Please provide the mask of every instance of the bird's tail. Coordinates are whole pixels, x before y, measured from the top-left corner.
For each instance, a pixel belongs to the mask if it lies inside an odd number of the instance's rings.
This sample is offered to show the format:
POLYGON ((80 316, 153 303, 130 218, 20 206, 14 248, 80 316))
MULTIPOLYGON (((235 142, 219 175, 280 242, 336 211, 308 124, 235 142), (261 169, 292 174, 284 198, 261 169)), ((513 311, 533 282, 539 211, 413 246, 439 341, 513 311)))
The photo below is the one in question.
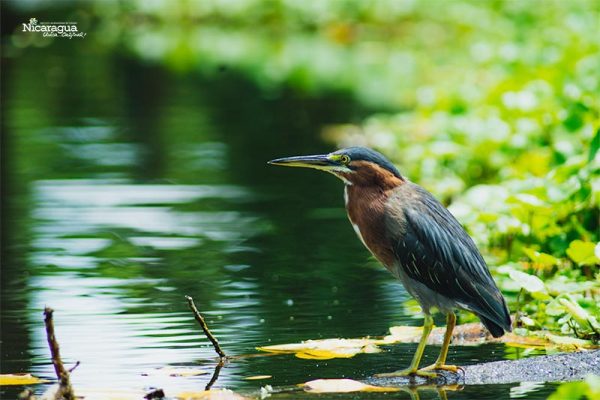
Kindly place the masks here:
POLYGON ((483 324, 489 331, 492 335, 492 336, 496 338, 500 337, 504 335, 505 331, 509 331, 512 329, 505 329, 505 328, 486 318, 482 316, 479 316, 479 317, 483 324))
POLYGON ((501 310, 497 309, 495 310, 496 312, 495 318, 491 319, 478 313, 478 316, 482 322, 485 327, 489 330, 493 337, 497 338, 502 336, 506 332, 511 332, 512 330, 510 315, 504 299, 500 294, 501 304, 501 310))

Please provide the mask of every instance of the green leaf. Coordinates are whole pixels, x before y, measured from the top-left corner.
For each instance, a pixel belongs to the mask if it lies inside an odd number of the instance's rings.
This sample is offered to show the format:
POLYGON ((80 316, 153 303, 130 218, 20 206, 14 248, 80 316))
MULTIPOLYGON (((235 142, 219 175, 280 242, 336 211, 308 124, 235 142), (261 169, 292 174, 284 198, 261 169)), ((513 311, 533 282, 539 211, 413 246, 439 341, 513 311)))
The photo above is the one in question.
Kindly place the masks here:
POLYGON ((585 340, 569 336, 565 336, 557 335, 549 333, 546 333, 546 338, 551 342, 560 346, 572 346, 578 348, 585 348, 591 346, 592 342, 588 340, 585 340))
POLYGON ((532 275, 519 271, 514 270, 509 272, 510 278, 518 284, 522 288, 526 290, 531 293, 545 293, 546 289, 544 284, 542 280, 536 276, 532 275))
POLYGON ((569 247, 566 251, 567 255, 575 262, 580 265, 592 265, 600 263, 600 259, 596 255, 595 251, 597 244, 590 242, 586 242, 579 240, 575 240, 571 242, 569 247))
POLYGON ((590 149, 588 159, 590 162, 595 159, 597 153, 600 148, 600 128, 598 128, 594 137, 590 145, 590 149))
POLYGON ((528 257, 529 257, 531 261, 535 263, 540 264, 546 267, 551 267, 556 265, 559 263, 559 259, 549 254, 537 251, 533 249, 529 248, 523 248, 523 250, 528 257))
POLYGON ((582 328, 587 329, 591 327, 596 330, 600 330, 600 325, 597 321, 595 317, 590 314, 576 302, 570 299, 564 298, 559 299, 560 304, 564 306, 566 310, 572 317, 582 328))
POLYGON ((545 313, 550 316, 559 316, 565 313, 566 313, 566 308, 560 303, 559 299, 554 299, 554 300, 548 303, 545 309, 545 313))
POLYGON ((588 388, 586 382, 570 382, 560 385, 554 393, 549 396, 547 400, 566 400, 564 399, 575 400, 580 399, 584 397, 588 388))
POLYGON ((599 398, 600 396, 600 376, 592 374, 587 374, 584 381, 588 386, 588 397, 593 398, 599 398))

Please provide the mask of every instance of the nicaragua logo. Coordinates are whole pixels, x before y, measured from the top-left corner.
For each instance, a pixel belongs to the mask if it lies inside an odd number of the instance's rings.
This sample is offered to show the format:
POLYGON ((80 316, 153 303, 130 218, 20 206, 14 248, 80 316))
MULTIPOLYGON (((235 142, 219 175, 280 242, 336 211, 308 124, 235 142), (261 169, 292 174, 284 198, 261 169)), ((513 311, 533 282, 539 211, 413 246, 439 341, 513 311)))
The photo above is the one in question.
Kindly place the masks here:
POLYGON ((40 22, 35 18, 30 18, 28 23, 22 23, 23 28, 23 32, 41 33, 45 37, 63 37, 71 39, 72 37, 84 38, 87 34, 78 30, 77 22, 40 22))

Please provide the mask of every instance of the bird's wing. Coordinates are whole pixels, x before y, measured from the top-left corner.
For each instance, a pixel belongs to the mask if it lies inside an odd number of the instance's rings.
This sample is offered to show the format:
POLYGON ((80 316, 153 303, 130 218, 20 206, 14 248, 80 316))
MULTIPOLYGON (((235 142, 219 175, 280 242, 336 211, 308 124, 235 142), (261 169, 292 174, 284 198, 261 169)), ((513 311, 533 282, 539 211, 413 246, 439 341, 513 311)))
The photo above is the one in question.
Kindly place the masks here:
POLYGON ((486 264, 476 246, 460 224, 447 209, 425 190, 416 185, 416 194, 401 206, 405 221, 402 228, 404 234, 398 235, 395 251, 404 271, 409 277, 422 283, 430 289, 451 299, 471 310, 495 322, 506 329, 510 329, 510 318, 503 298, 491 276, 486 264))

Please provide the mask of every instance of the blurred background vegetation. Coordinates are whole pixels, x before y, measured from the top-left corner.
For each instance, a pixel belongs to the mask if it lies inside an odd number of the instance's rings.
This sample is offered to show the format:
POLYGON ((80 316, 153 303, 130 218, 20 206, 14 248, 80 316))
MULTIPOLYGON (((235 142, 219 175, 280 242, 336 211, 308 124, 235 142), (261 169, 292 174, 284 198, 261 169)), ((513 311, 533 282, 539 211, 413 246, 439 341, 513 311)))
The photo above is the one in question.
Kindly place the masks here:
MULTIPOLYGON (((288 190, 287 202, 319 185, 321 198, 297 200, 302 204, 339 206, 331 182, 310 176, 298 189, 281 189, 291 182, 273 172, 262 172, 264 161, 273 157, 321 151, 351 145, 371 146, 389 156, 406 176, 430 190, 450 208, 478 243, 517 316, 517 334, 541 336, 574 346, 597 344, 600 339, 600 244, 600 95, 600 2, 595 0, 463 1, 423 0, 343 0, 335 1, 253 0, 44 2, 30 1, 2 1, 3 63, 3 136, 10 156, 3 169, 10 186, 10 211, 23 209, 28 184, 40 178, 120 178, 124 176, 143 181, 162 179, 182 183, 231 181, 236 184, 275 185, 273 192, 288 190), (41 21, 74 20, 87 35, 85 39, 46 38, 21 31, 21 24, 34 15, 41 21), (103 142, 107 123, 117 125, 117 146, 73 147, 79 141, 103 142), (48 126, 67 126, 83 123, 94 127, 86 131, 48 130, 48 126), (211 109, 211 121, 194 108, 211 109), (213 124, 222 126, 219 136, 209 132, 213 124), (200 141, 210 144, 197 150, 192 146, 200 141), (132 149, 129 142, 143 144, 132 149), (218 142, 227 142, 227 152, 218 142)), ((276 228, 268 223, 255 230, 282 233, 282 240, 260 241, 289 254, 309 254, 317 239, 297 248, 280 242, 297 240, 299 226, 285 217, 291 211, 268 202, 276 228)), ((331 263, 362 252, 341 247, 331 263)), ((131 254, 126 246, 113 246, 101 256, 131 254)), ((317 209, 318 218, 341 217, 330 210, 317 209)), ((190 272, 179 271, 182 286, 194 275, 190 272)), ((12 241, 27 235, 28 229, 16 231, 12 241)), ((337 268, 320 271, 334 280, 337 268)), ((259 213, 264 206, 258 202, 247 209, 259 213)), ((310 226, 299 230, 310 236, 310 226)), ((303 207, 291 204, 292 213, 303 207)), ((289 273, 295 268, 290 256, 289 273)))
POLYGON ((118 47, 150 63, 162 64, 179 73, 214 74, 222 67, 238 70, 273 96, 284 87, 312 94, 343 91, 374 112, 358 123, 333 125, 323 129, 323 137, 338 146, 366 144, 391 156, 405 174, 442 197, 481 245, 488 248, 489 259, 508 280, 502 280, 504 291, 521 294, 518 312, 535 317, 521 320, 530 329, 557 329, 588 338, 600 339, 598 291, 600 181, 599 170, 600 64, 599 5, 598 1, 392 1, 267 1, 255 0, 180 2, 142 0, 129 2, 98 2, 91 11, 99 18, 99 31, 108 45, 118 47), (527 285, 518 272, 542 278, 544 285, 527 285), (590 311, 589 317, 579 318, 575 312, 590 311))

